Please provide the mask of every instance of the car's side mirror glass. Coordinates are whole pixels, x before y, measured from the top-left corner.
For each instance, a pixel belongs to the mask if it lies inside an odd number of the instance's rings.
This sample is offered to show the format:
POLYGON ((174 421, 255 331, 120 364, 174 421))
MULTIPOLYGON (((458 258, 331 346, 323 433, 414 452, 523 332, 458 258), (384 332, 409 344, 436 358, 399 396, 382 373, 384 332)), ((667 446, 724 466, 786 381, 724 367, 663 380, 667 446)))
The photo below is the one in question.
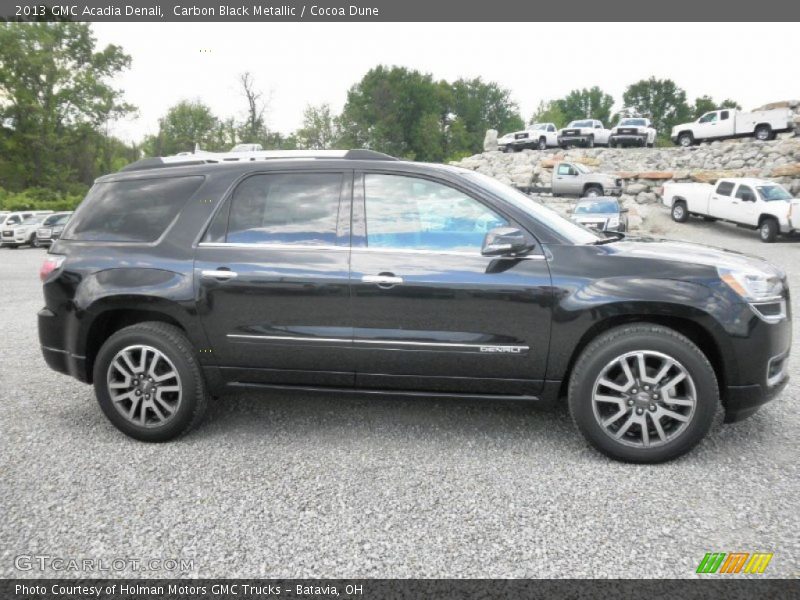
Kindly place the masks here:
POLYGON ((529 238, 524 232, 517 228, 513 227, 498 227, 489 231, 485 236, 481 252, 485 256, 507 256, 520 254, 529 250, 533 245, 529 238))

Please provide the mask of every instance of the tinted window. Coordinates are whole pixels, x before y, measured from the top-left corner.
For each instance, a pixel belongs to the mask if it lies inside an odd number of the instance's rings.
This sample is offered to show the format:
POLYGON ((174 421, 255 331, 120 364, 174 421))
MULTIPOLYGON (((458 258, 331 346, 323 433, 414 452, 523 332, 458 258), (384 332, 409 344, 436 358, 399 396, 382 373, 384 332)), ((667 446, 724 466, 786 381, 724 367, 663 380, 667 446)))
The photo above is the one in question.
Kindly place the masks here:
POLYGON ((231 202, 226 241, 232 243, 328 244, 335 244, 338 209, 343 177, 341 173, 291 173, 255 175, 244 180, 235 190, 231 202))
POLYGON ((80 207, 71 220, 63 237, 68 239, 96 241, 152 242, 159 238, 173 221, 186 202, 204 181, 202 176, 163 178, 100 183, 95 184, 80 207))
POLYGON ((367 243, 368 247, 453 251, 480 251, 486 233, 493 228, 506 225, 507 221, 478 201, 451 187, 427 180, 413 177, 377 174, 366 174, 365 179, 365 189, 367 232, 367 243))
POLYGON ((729 111, 723 111, 720 113, 721 115, 720 119, 723 120, 727 120, 729 117, 729 111))
POLYGON ((734 183, 730 182, 720 182, 717 187, 716 191, 717 195, 730 196, 734 187, 734 183))
POLYGON ((744 185, 740 185, 736 192, 735 197, 738 199, 743 199, 746 195, 754 199, 755 197, 753 190, 749 187, 744 185))

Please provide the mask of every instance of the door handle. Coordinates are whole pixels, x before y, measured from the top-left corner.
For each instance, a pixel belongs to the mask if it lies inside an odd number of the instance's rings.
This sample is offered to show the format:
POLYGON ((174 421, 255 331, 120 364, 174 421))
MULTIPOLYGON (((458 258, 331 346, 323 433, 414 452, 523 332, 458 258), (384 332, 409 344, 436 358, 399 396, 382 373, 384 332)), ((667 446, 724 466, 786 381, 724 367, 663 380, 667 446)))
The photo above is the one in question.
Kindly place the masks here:
POLYGON ((238 273, 225 269, 221 269, 217 270, 201 270, 201 277, 204 279, 209 279, 226 280, 236 278, 238 275, 238 273))
POLYGON ((403 278, 388 274, 380 274, 378 275, 366 275, 362 276, 361 281, 364 283, 370 283, 378 285, 380 287, 390 287, 404 283, 403 282, 403 278))

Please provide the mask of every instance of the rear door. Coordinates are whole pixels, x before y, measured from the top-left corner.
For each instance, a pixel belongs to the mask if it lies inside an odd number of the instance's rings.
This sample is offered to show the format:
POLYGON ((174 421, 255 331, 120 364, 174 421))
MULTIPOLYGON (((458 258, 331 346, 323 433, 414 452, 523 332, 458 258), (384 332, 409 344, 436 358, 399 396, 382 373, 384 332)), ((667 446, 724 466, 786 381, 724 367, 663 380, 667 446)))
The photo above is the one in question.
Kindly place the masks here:
POLYGON ((211 344, 210 350, 227 382, 282 384, 305 384, 352 387, 354 379, 352 356, 352 329, 349 319, 349 227, 352 172, 344 170, 306 171, 253 173, 239 181, 216 215, 196 251, 194 275, 200 318, 211 344))
POLYGON ((353 246, 351 260, 352 313, 356 359, 356 382, 359 387, 492 394, 537 394, 544 377, 550 337, 551 287, 547 262, 540 251, 521 259, 490 258, 480 255, 485 232, 500 225, 516 225, 511 220, 468 191, 443 181, 411 174, 367 172, 355 176, 354 187, 353 246))

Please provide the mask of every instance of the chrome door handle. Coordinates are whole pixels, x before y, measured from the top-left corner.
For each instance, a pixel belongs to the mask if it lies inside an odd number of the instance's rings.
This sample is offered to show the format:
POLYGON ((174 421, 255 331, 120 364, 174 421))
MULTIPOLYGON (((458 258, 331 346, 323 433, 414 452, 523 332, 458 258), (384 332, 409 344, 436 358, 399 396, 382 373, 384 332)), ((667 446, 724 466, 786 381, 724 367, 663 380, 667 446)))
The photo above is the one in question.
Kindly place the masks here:
POLYGON ((201 277, 205 279, 224 279, 224 280, 236 278, 238 275, 237 273, 229 270, 201 270, 201 277))
POLYGON ((403 278, 401 277, 385 275, 364 275, 361 279, 362 282, 376 284, 380 286, 389 286, 398 285, 403 283, 403 278))

